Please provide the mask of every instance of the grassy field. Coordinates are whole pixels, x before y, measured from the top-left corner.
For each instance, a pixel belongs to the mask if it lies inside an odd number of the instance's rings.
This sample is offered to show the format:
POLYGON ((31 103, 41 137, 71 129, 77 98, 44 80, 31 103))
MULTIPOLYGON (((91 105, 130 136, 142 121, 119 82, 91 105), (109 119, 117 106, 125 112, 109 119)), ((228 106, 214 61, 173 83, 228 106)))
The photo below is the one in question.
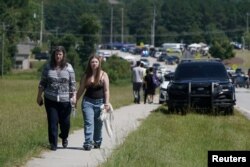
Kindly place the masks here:
MULTIPOLYGON (((4 79, 0 81, 1 88, 0 91, 1 96, 0 97, 0 148, 1 152, 0 157, 0 166, 12 166, 19 165, 32 155, 38 154, 41 150, 46 148, 48 143, 47 134, 47 124, 46 115, 44 107, 39 107, 36 103, 36 99, 38 83, 38 80, 31 80, 27 79, 23 80, 15 79, 4 79)), ((123 86, 123 87, 111 85, 111 102, 115 108, 130 104, 132 101, 132 89, 131 85, 123 86), (121 89, 123 90, 122 95, 121 94, 121 89)), ((80 109, 80 102, 79 104, 76 118, 72 118, 72 129, 70 130, 82 128, 82 115, 80 109)), ((30 78, 26 74, 21 77, 30 78)))
POLYGON ((128 136, 123 144, 116 149, 106 163, 102 164, 103 167, 125 167, 129 166, 138 167, 144 166, 145 167, 150 167, 154 166, 161 167, 203 167, 207 166, 207 155, 209 150, 250 150, 250 121, 248 120, 237 112, 232 116, 213 116, 190 113, 185 116, 174 114, 165 114, 166 108, 162 107, 150 115, 142 124, 139 128, 128 136))
POLYGON ((241 68, 246 72, 247 72, 250 67, 250 51, 248 50, 235 50, 236 56, 237 57, 241 58, 244 62, 242 63, 244 64, 237 66, 241 68))

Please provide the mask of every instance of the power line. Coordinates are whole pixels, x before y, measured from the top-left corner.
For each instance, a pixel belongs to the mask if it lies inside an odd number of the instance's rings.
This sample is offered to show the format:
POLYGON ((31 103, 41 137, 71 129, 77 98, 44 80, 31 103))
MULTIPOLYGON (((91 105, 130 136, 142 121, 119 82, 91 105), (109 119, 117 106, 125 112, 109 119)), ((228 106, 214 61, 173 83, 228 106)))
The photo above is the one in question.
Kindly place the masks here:
MULTIPOLYGON (((162 34, 154 35, 157 37, 177 36, 183 36, 200 35, 215 34, 230 33, 237 32, 241 32, 245 31, 245 28, 239 28, 237 29, 220 30, 216 31, 208 31, 190 32, 183 32, 179 33, 175 32, 170 32, 162 34)), ((60 32, 62 33, 58 33, 59 36, 62 35, 72 34, 78 36, 96 36, 96 34, 86 34, 80 33, 68 32, 64 32, 66 33, 60 32)), ((37 31, 30 31, 12 30, 6 30, 9 32, 29 33, 30 34, 39 34, 39 32, 37 31)), ((150 34, 124 34, 124 36, 138 36, 136 37, 150 36, 150 34)), ((54 33, 54 29, 53 31, 47 31, 43 32, 43 35, 51 35, 51 33, 54 33)), ((113 34, 114 37, 121 36, 121 34, 113 34)), ((110 34, 102 34, 102 36, 110 36, 110 34)))

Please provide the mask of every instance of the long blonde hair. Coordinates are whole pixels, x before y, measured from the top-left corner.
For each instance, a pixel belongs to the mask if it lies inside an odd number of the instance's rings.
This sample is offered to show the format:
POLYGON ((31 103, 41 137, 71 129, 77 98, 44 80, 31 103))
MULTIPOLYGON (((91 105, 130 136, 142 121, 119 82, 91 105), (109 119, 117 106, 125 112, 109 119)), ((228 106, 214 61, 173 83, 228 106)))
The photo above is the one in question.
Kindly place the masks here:
POLYGON ((89 58, 86 70, 85 71, 85 79, 84 81, 86 86, 88 87, 90 84, 90 80, 89 82, 91 75, 92 77, 93 73, 91 66, 91 63, 92 59, 97 59, 99 61, 99 65, 97 69, 96 73, 94 77, 94 86, 97 86, 99 84, 100 78, 100 74, 102 69, 101 66, 101 61, 100 56, 98 56, 94 54, 92 54, 89 58))

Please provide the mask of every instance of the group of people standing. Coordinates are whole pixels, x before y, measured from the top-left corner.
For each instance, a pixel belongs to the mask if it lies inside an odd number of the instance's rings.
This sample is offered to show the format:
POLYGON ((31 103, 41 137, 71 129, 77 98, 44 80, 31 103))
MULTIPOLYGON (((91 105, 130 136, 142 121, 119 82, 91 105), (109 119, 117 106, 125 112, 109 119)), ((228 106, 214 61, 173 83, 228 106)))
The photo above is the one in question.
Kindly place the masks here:
POLYGON ((110 95, 109 90, 109 78, 106 72, 101 69, 101 58, 93 54, 90 56, 86 70, 82 77, 78 91, 77 92, 76 85, 75 73, 71 64, 67 62, 65 47, 61 46, 56 46, 53 51, 49 63, 44 67, 39 85, 37 97, 37 102, 41 107, 44 103, 46 111, 48 124, 48 137, 50 145, 50 149, 54 151, 57 150, 58 136, 58 125, 60 128, 60 132, 59 137, 61 137, 63 149, 68 146, 68 138, 70 127, 70 120, 72 104, 76 105, 81 96, 84 94, 81 105, 83 114, 84 124, 84 131, 85 141, 83 145, 85 150, 90 150, 93 148, 100 148, 102 141, 102 128, 103 122, 99 119, 101 111, 101 107, 104 103, 105 110, 109 110, 110 105, 109 102, 110 95))
POLYGON ((140 104, 141 96, 141 90, 143 90, 144 100, 144 104, 149 103, 149 104, 153 103, 154 99, 155 91, 157 87, 157 86, 154 82, 154 78, 156 78, 156 75, 153 67, 149 67, 148 69, 144 68, 144 66, 142 62, 138 61, 136 62, 136 66, 132 68, 132 75, 133 89, 134 103, 139 104, 140 104))

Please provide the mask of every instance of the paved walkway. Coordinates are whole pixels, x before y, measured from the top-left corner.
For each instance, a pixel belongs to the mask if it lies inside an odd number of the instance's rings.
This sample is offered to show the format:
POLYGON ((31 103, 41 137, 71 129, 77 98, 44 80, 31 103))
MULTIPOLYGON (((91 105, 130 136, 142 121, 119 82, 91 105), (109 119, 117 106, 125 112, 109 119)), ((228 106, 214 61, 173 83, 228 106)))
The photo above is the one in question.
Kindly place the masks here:
POLYGON ((90 151, 85 151, 82 146, 84 138, 83 133, 83 129, 75 131, 69 136, 68 141, 69 139, 69 144, 67 149, 63 149, 59 143, 59 147, 57 151, 53 151, 47 150, 49 151, 44 152, 38 157, 34 157, 29 161, 27 162, 26 167, 52 167, 50 166, 57 167, 92 167, 97 166, 106 160, 109 156, 114 148, 121 144, 129 133, 137 128, 142 120, 146 118, 150 113, 150 112, 159 107, 159 104, 135 104, 123 107, 118 109, 114 111, 114 138, 109 138, 104 127, 103 132, 103 141, 101 149, 93 149, 90 151))

